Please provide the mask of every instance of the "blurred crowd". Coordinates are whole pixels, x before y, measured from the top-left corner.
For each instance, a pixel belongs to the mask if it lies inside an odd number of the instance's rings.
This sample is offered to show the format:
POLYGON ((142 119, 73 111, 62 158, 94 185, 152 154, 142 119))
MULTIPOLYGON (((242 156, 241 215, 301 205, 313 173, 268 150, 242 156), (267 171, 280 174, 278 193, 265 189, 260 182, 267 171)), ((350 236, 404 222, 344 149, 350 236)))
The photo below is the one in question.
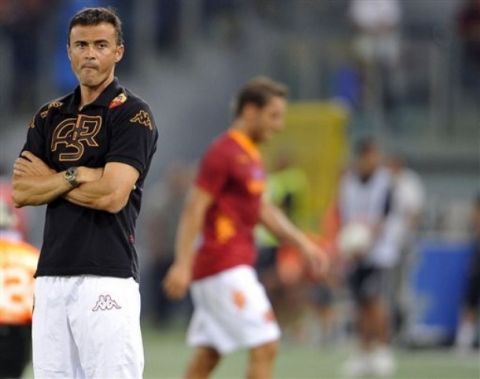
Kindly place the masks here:
MULTIPOLYGON (((132 1, 102 0, 32 0, 6 1, 0 3, 0 45, 4 59, 2 63, 4 71, 0 76, 8 89, 1 103, 2 110, 29 111, 51 94, 59 96, 76 84, 66 60, 65 46, 66 42, 65 23, 71 13, 85 6, 109 5, 117 9, 124 21, 125 40, 133 48, 119 68, 123 74, 134 74, 132 68, 139 69, 150 50, 181 63, 191 45, 212 41, 227 50, 248 50, 247 46, 252 43, 249 30, 262 33, 257 24, 270 26, 285 41, 271 51, 271 60, 265 67, 284 79, 291 87, 295 97, 319 97, 329 93, 347 98, 351 105, 375 115, 372 122, 399 129, 399 106, 421 101, 428 107, 428 98, 437 87, 460 85, 457 102, 463 107, 478 90, 479 4, 477 0, 456 0, 440 5, 445 8, 444 19, 427 14, 430 9, 411 1, 387 0, 377 1, 351 0, 308 2, 257 0, 242 2, 235 0, 204 0, 190 4, 179 1, 155 0, 143 6, 132 1), (436 55, 450 59, 451 63, 446 69, 435 59, 436 55), (438 71, 438 75, 448 74, 446 78, 425 77, 429 70, 438 71), (136 20, 148 12, 152 21, 138 24, 136 20), (146 32, 150 36, 139 46, 135 46, 146 32), (302 76, 316 79, 306 83, 302 76), (423 19, 414 16, 423 12, 423 19), (311 50, 318 45, 318 53, 311 50), (313 36, 302 40, 302 35, 313 36), (433 51, 426 55, 425 48, 433 51)), ((264 32, 266 39, 273 38, 264 32)))

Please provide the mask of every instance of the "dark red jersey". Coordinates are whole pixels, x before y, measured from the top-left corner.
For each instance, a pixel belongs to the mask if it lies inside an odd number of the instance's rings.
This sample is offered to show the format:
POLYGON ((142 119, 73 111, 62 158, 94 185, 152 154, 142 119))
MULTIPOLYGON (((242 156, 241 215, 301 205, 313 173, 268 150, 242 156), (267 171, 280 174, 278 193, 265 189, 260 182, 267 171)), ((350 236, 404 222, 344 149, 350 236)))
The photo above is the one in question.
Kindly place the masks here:
POLYGON ((203 239, 194 263, 193 278, 198 279, 218 273, 232 267, 240 265, 253 265, 256 258, 253 230, 259 218, 261 199, 265 186, 265 174, 260 154, 255 144, 247 136, 240 132, 232 129, 218 138, 209 148, 203 158, 196 181, 196 185, 213 196, 214 202, 207 211, 203 229, 203 239))

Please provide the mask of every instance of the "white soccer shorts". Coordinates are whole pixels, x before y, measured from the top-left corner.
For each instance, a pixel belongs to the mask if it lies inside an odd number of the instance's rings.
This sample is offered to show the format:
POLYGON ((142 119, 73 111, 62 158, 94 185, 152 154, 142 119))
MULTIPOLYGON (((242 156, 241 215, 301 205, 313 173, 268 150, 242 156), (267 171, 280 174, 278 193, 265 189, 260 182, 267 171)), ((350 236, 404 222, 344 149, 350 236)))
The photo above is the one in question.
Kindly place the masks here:
POLYGON ((214 348, 221 354, 227 354, 238 348, 252 348, 280 339, 280 329, 274 317, 272 309, 263 287, 259 281, 253 268, 249 266, 239 266, 200 280, 194 281, 191 287, 191 292, 194 305, 194 311, 187 334, 187 342, 189 346, 205 346, 214 348))
POLYGON ((127 279, 86 275, 65 277, 53 276, 37 277, 35 287, 35 300, 32 324, 33 359, 34 376, 39 379, 68 378, 139 378, 143 377, 144 358, 140 324, 140 297, 138 283, 132 278, 127 279))

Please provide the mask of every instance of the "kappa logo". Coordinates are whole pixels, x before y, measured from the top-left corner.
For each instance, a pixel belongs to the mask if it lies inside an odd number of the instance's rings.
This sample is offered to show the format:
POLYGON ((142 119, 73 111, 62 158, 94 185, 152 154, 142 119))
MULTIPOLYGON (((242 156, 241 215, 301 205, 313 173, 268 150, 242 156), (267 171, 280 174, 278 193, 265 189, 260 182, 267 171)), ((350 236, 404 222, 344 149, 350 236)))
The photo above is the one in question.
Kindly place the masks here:
POLYGON ((130 122, 135 123, 137 123, 146 127, 151 130, 153 129, 151 120, 149 115, 146 111, 142 110, 140 110, 131 120, 130 118, 130 122))
POLYGON ((112 299, 110 295, 100 295, 95 306, 92 310, 94 312, 101 310, 103 311, 115 309, 121 309, 121 308, 116 301, 112 299))
POLYGON ((63 102, 57 101, 51 101, 53 102, 49 103, 47 109, 40 113, 40 116, 43 120, 47 116, 50 109, 53 108, 60 108, 63 104, 63 102))

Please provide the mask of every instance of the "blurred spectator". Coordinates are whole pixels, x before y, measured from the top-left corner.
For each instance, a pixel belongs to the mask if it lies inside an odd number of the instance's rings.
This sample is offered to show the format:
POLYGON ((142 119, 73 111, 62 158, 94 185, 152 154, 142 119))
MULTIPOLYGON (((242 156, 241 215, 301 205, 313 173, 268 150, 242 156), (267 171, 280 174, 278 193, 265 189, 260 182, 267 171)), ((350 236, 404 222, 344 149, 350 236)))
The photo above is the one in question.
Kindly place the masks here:
POLYGON ((397 331, 401 329, 405 318, 408 306, 408 299, 406 286, 407 280, 408 270, 412 256, 413 247, 421 221, 425 204, 425 191, 423 183, 419 175, 411 169, 406 167, 404 159, 398 155, 390 155, 387 161, 387 165, 392 175, 393 180, 392 203, 391 215, 387 219, 384 227, 389 243, 399 248, 399 259, 395 267, 393 274, 393 283, 391 296, 394 320, 394 327, 397 331))
POLYGON ((464 305, 460 324, 458 328, 455 343, 458 352, 465 353, 473 349, 476 339, 480 330, 479 317, 480 293, 480 193, 476 199, 473 211, 473 241, 474 249, 468 273, 466 289, 463 301, 464 305))
POLYGON ((12 61, 11 64, 12 73, 9 82, 9 87, 6 91, 2 87, 2 93, 6 93, 10 100, 9 108, 12 112, 16 111, 29 110, 34 106, 36 93, 36 82, 39 72, 39 32, 42 26, 42 22, 50 9, 51 5, 48 0, 6 0, 2 2, 0 9, 0 26, 10 43, 12 61))
POLYGON ((148 285, 148 303, 152 305, 154 323, 162 327, 167 325, 172 319, 176 310, 182 307, 189 307, 189 298, 179 302, 170 300, 161 289, 161 284, 167 271, 173 262, 174 256, 176 229, 187 192, 192 180, 193 174, 191 167, 179 165, 174 165, 169 168, 165 182, 161 182, 150 191, 151 195, 146 202, 146 225, 147 233, 146 238, 147 248, 150 255, 150 262, 147 269, 148 285))
POLYGON ((15 227, 16 221, 12 206, 8 204, 0 198, 0 305, 0 378, 20 378, 26 366, 30 360, 31 324, 33 301, 33 291, 34 281, 33 276, 38 262, 38 250, 32 246, 22 241, 22 236, 15 227))
POLYGON ((389 110, 395 105, 401 83, 400 74, 400 57, 401 43, 400 34, 401 12, 399 0, 351 0, 349 12, 349 16, 354 28, 355 33, 353 43, 353 47, 364 78, 364 86, 365 106, 370 110, 374 107, 380 107, 389 110))
POLYGON ((465 0, 463 5, 460 10, 457 20, 458 28, 458 32, 461 40, 462 58, 462 83, 465 89, 471 91, 471 95, 480 96, 480 0, 465 0))
POLYGON ((356 353, 345 365, 345 374, 349 376, 379 375, 384 376, 391 375, 395 369, 395 360, 389 348, 390 338, 390 318, 387 299, 390 273, 398 258, 398 247, 389 240, 386 224, 391 212, 392 182, 389 172, 380 166, 380 151, 376 142, 369 138, 359 141, 355 149, 356 159, 353 168, 345 173, 340 182, 338 202, 341 229, 359 223, 369 228, 372 239, 368 246, 350 258, 348 278, 357 311, 357 330, 360 344, 356 353))

